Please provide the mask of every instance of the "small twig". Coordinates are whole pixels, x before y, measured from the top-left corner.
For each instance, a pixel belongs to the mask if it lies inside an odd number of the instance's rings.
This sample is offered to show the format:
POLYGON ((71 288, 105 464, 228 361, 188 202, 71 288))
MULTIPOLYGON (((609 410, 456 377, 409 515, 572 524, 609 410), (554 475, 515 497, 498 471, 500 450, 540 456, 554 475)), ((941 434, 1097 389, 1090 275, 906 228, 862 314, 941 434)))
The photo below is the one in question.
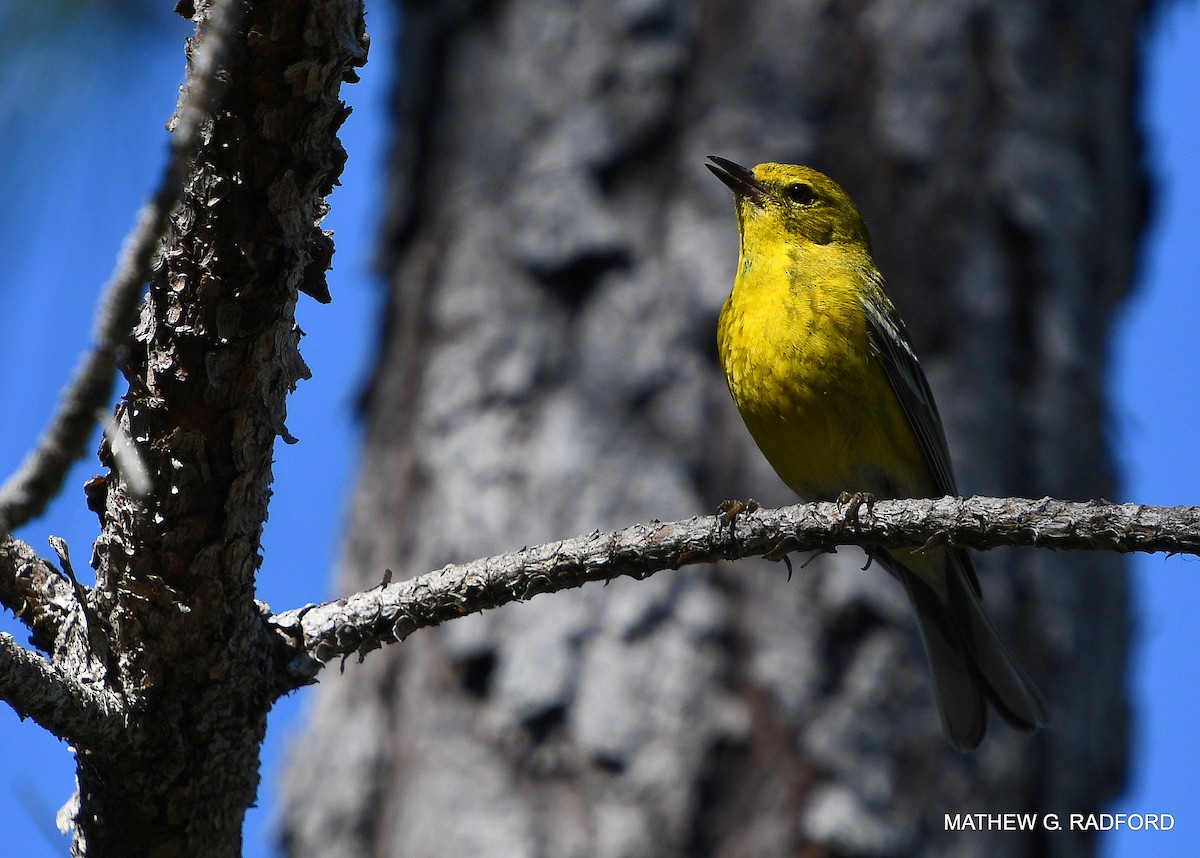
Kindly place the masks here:
POLYGON ((72 585, 75 596, 86 616, 86 602, 87 594, 85 589, 79 582, 74 572, 69 556, 69 548, 64 538, 52 535, 47 539, 59 559, 64 573, 72 585))
POLYGON ((62 537, 51 535, 48 539, 49 543, 59 559, 63 571, 71 583, 74 595, 83 619, 88 642, 92 652, 96 657, 98 663, 103 663, 107 648, 98 636, 98 626, 93 623, 88 601, 88 593, 86 588, 79 583, 70 560, 68 545, 62 537))
POLYGON ((138 498, 149 497, 153 489, 153 480, 144 457, 127 430, 121 423, 118 415, 108 420, 105 425, 104 434, 105 441, 111 454, 115 469, 122 477, 131 495, 138 498))
POLYGON ((831 554, 837 554, 836 549, 826 547, 815 551, 800 565, 801 572, 806 569, 821 556, 831 554))
POLYGON ((125 240, 116 269, 105 286, 96 317, 94 333, 95 345, 84 357, 63 394, 53 419, 19 468, 0 488, 0 533, 8 533, 42 513, 49 501, 59 493, 71 464, 83 456, 96 422, 96 412, 106 406, 113 392, 117 350, 134 326, 140 301, 170 215, 180 199, 188 170, 202 141, 201 127, 223 96, 226 80, 214 70, 226 67, 234 36, 240 30, 246 7, 238 0, 218 0, 212 9, 208 32, 198 43, 186 89, 173 123, 170 157, 157 191, 140 212, 134 229, 125 240))

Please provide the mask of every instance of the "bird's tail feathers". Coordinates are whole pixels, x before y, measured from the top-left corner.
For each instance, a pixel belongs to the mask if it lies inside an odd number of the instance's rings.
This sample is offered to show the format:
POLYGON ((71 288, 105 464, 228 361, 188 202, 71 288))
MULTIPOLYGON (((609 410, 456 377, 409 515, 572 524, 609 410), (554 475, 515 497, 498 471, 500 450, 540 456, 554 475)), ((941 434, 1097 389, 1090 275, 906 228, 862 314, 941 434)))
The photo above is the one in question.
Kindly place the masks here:
POLYGON ((977 747, 985 734, 987 723, 986 701, 981 684, 949 619, 946 607, 928 584, 902 566, 897 566, 896 574, 904 586, 914 610, 932 674, 935 694, 945 734, 957 749, 965 751, 977 747))
POLYGON ((924 578, 892 554, 881 558, 903 583, 915 612, 934 680, 935 692, 944 729, 954 746, 967 751, 979 745, 986 731, 988 700, 1012 727, 1028 732, 1049 723, 1048 709, 1042 696, 1002 640, 985 612, 973 582, 970 559, 953 548, 945 568, 946 587, 944 600, 924 578))
POLYGON ((984 610, 980 598, 964 577, 955 570, 948 575, 948 599, 950 615, 961 630, 971 657, 983 683, 989 700, 1005 720, 1019 730, 1030 732, 1048 724, 1050 720, 1046 702, 1030 678, 1004 643, 984 610))

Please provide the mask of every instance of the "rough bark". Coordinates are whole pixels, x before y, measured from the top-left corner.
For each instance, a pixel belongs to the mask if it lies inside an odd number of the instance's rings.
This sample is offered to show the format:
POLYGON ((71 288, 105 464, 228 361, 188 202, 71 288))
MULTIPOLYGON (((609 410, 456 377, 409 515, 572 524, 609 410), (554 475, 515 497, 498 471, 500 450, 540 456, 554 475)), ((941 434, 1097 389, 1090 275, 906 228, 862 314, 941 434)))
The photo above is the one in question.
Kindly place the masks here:
MULTIPOLYGON (((743 430, 714 367, 714 319, 731 282, 737 244, 727 193, 701 169, 704 155, 809 163, 837 177, 863 207, 890 290, 912 331, 944 416, 964 491, 1087 498, 1116 494, 1103 390, 1111 312, 1130 282, 1145 193, 1133 107, 1139 2, 731 2, 407 2, 386 258, 392 293, 367 406, 367 443, 340 575, 345 592, 376 585, 384 568, 420 571, 586 531, 713 510, 727 496, 789 501, 743 430)), ((502 856, 1089 855, 1096 846, 1087 833, 945 833, 943 812, 1094 810, 1122 784, 1126 757, 1127 584, 1120 558, 1006 551, 980 557, 988 608, 1050 699, 1055 725, 1030 739, 997 725, 977 754, 958 756, 941 738, 914 623, 896 583, 843 552, 791 580, 724 563, 547 597, 428 630, 322 685, 312 725, 292 763, 284 837, 293 855, 502 856)))
MULTIPOLYGON (((179 8, 199 24, 199 36, 188 43, 189 79, 173 123, 197 133, 200 144, 169 172, 183 187, 166 182, 158 200, 164 232, 137 325, 118 350, 113 342, 127 310, 114 308, 91 360, 98 367, 76 391, 86 402, 113 371, 113 351, 119 351, 128 385, 99 454, 108 471, 87 484, 87 503, 100 517, 102 532, 91 553, 97 584, 89 590, 77 582, 61 539, 55 546, 69 584, 45 561, 10 537, 0 542, 4 578, 0 598, 17 608, 48 657, 20 648, 6 635, 0 642, 4 699, 74 746, 77 762, 77 793, 60 814, 60 826, 73 828, 72 855, 238 856, 243 816, 257 792, 259 751, 269 709, 279 690, 280 651, 253 595, 270 490, 272 453, 277 435, 287 441, 285 397, 305 373, 293 311, 300 291, 328 301, 324 283, 333 243, 318 227, 345 157, 335 133, 347 114, 338 92, 366 54, 361 3, 343 0, 182 2, 179 8), (214 104, 192 96, 218 79, 230 86, 214 104)), ((53 444, 34 457, 5 494, 4 513, 26 516, 45 500, 43 486, 58 480, 70 444, 53 444)), ((115 303, 134 308, 157 229, 144 223, 115 303)), ((69 427, 47 433, 50 440, 79 434, 69 427)), ((96 405, 73 408, 86 420, 96 405)))
POLYGON ((920 548, 948 543, 983 550, 1006 546, 1125 552, 1164 552, 1200 555, 1200 506, 1165 507, 1042 499, 946 498, 867 502, 801 504, 769 511, 742 503, 740 510, 679 521, 639 523, 616 531, 591 533, 445 567, 392 584, 392 570, 386 570, 380 585, 317 605, 310 604, 269 616, 266 621, 279 633, 287 659, 286 692, 310 684, 331 661, 355 655, 362 661, 370 651, 405 640, 418 630, 537 596, 626 577, 641 580, 652 574, 696 564, 763 556, 785 564, 789 579, 795 571, 791 553, 834 552, 840 546, 860 546, 870 555, 883 548, 920 548))

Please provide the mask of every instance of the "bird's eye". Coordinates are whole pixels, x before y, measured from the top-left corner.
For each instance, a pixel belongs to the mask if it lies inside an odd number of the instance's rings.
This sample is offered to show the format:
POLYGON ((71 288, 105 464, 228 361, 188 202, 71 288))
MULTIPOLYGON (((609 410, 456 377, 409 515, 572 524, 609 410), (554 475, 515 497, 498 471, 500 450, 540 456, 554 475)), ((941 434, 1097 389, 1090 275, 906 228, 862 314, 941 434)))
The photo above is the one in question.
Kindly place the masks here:
POLYGON ((792 201, 800 205, 808 205, 814 202, 816 198, 815 192, 809 184, 800 182, 788 185, 785 189, 786 196, 792 201))

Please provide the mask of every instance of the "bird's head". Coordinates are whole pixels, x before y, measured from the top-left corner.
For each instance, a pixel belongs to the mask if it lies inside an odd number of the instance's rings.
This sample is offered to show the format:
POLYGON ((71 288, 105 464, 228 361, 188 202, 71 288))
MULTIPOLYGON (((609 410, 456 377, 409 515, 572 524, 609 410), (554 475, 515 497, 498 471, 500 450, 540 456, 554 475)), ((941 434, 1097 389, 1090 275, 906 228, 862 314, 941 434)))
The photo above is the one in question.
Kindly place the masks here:
POLYGON ((781 242, 797 245, 808 243, 819 245, 844 244, 870 251, 870 237, 857 207, 846 192, 825 174, 805 166, 763 162, 751 170, 725 158, 708 156, 713 163, 704 165, 734 192, 736 212, 743 244, 763 245, 781 242))

